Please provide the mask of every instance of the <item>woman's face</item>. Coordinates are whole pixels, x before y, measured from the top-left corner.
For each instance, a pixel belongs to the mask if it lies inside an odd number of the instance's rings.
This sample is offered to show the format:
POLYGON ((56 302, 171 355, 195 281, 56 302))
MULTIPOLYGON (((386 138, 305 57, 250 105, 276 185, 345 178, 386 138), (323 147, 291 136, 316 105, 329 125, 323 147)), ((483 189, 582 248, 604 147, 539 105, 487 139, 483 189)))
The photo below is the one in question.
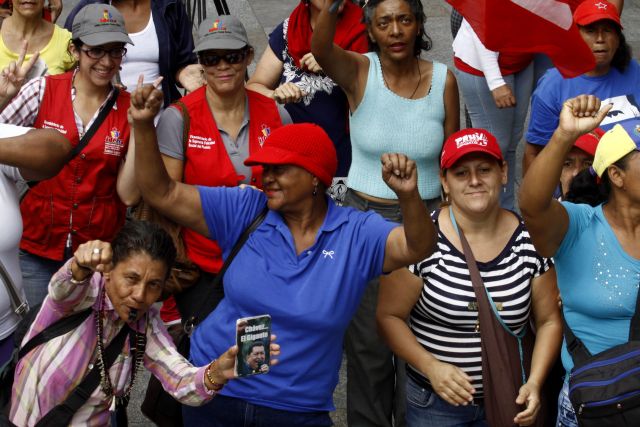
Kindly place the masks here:
POLYGON ((140 318, 161 296, 168 270, 166 263, 160 260, 154 260, 145 252, 136 252, 114 266, 112 270, 104 275, 105 279, 106 292, 120 318, 131 322, 140 318), (136 313, 135 318, 129 318, 133 309, 136 313))
POLYGON ((83 44, 78 51, 74 44, 69 45, 72 53, 78 62, 79 70, 83 77, 92 82, 95 86, 102 87, 110 85, 113 78, 119 71, 123 56, 126 52, 125 44, 118 42, 95 46, 83 44))
POLYGON ((269 209, 285 212, 295 211, 311 198, 316 180, 310 172, 298 166, 292 165, 264 165, 262 178, 263 180, 263 190, 267 197, 269 209))
POLYGON ((13 0, 13 13, 16 13, 24 17, 36 17, 41 18, 44 5, 44 0, 13 0))
POLYGON ((412 12, 409 4, 404 0, 385 0, 377 5, 375 8, 372 21, 368 29, 369 36, 378 46, 380 51, 380 55, 389 57, 396 60, 403 59, 414 56, 414 49, 416 38, 420 30, 420 24, 412 12))
POLYGON ((208 86, 218 95, 232 94, 244 87, 247 68, 251 62, 253 57, 253 50, 248 50, 244 48, 236 50, 208 50, 199 53, 199 60, 204 69, 204 75, 208 86))
POLYGON ((566 195, 570 187, 571 182, 576 175, 583 170, 591 166, 593 162, 593 156, 577 147, 573 147, 566 157, 563 163, 563 167, 561 172, 560 181, 563 195, 566 195))
POLYGON ((483 153, 471 153, 464 156, 451 167, 441 179, 445 193, 449 195, 450 202, 459 209, 475 213, 481 213, 489 211, 499 205, 500 193, 503 185, 507 184, 507 168, 505 164, 501 166, 495 158, 483 153))
POLYGON ((599 20, 587 26, 579 26, 581 36, 593 53, 596 64, 596 71, 600 71, 604 73, 608 72, 615 54, 619 46, 620 42, 615 22, 608 20, 599 20))

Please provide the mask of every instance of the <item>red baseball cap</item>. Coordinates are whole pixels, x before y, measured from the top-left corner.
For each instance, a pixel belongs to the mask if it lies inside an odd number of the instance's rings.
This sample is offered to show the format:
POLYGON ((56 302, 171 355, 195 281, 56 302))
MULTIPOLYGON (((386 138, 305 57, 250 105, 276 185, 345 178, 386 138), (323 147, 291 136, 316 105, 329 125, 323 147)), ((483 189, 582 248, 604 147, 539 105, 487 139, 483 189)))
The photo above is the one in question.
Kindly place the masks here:
POLYGON ((605 0, 585 0, 575 10, 573 17, 574 22, 578 25, 583 26, 589 25, 600 20, 613 20, 621 29, 623 28, 621 23, 619 13, 616 6, 605 0))
POLYGON ((601 128, 597 128, 592 131, 579 137, 574 144, 574 146, 584 151, 590 155, 595 156, 596 149, 601 137, 605 132, 601 128))
POLYGON ((504 160, 496 138, 490 133, 484 129, 474 128, 468 128, 459 131, 453 134, 445 141, 441 156, 441 170, 447 169, 454 165, 461 157, 469 153, 480 152, 488 154, 500 161, 504 160))
POLYGON ((318 125, 307 123, 300 123, 283 126, 271 132, 266 139, 262 148, 248 157, 243 163, 248 166, 267 164, 290 164, 302 167, 317 177, 327 188, 331 186, 332 181, 337 169, 337 155, 333 143, 325 131, 318 125))

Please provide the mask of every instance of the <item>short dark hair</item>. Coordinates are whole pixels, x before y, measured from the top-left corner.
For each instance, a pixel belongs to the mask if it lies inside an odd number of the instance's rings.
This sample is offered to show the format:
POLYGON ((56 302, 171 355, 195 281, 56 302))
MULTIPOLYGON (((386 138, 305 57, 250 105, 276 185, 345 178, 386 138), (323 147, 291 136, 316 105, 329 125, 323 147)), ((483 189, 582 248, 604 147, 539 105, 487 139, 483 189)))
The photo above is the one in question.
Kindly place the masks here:
MULTIPOLYGON (((600 181, 592 168, 587 168, 576 175, 571 182, 566 196, 564 200, 574 203, 581 203, 588 204, 592 206, 596 206, 609 200, 611 192, 611 184, 608 173, 608 168, 606 168, 600 181)), ((630 158, 636 151, 634 150, 612 164, 623 170, 627 169, 630 158)))
POLYGON ((150 256, 154 260, 162 261, 167 267, 167 278, 176 259, 176 248, 170 235, 161 227, 154 223, 146 221, 131 220, 126 222, 114 238, 111 243, 113 255, 112 260, 114 266, 135 254, 144 253, 150 256))
POLYGON ((264 347, 266 350, 266 346, 264 342, 260 340, 256 340, 258 341, 254 341, 251 345, 247 347, 247 356, 251 354, 255 348, 256 347, 264 347))
MULTIPOLYGON (((427 35, 425 30, 426 16, 424 12, 423 6, 420 0, 403 0, 410 5, 410 10, 418 21, 419 29, 414 46, 414 54, 416 57, 420 55, 422 50, 429 51, 432 46, 432 39, 427 35)), ((377 6, 386 0, 370 0, 363 5, 363 22, 367 27, 371 26, 374 13, 377 6)), ((379 46, 368 37, 370 51, 379 51, 379 46)))

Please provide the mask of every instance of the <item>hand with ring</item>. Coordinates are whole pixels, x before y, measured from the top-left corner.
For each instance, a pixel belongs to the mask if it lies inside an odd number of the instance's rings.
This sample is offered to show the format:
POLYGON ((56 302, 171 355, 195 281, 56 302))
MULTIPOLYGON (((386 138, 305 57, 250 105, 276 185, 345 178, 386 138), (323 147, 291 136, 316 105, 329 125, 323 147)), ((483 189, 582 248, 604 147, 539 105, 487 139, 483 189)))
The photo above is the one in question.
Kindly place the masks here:
POLYGON ((94 240, 81 244, 74 253, 74 258, 71 267, 72 276, 74 280, 79 281, 84 280, 94 272, 106 272, 110 270, 112 258, 112 251, 110 243, 98 240, 94 240))

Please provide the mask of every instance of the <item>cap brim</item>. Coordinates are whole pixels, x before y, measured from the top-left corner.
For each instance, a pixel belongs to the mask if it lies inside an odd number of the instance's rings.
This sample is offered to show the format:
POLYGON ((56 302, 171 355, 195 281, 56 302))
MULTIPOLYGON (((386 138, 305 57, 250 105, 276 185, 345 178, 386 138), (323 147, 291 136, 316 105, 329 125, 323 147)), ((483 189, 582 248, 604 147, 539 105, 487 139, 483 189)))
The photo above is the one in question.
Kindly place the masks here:
POLYGON ((230 39, 221 39, 217 40, 211 39, 196 44, 195 48, 193 52, 199 52, 208 50, 223 49, 236 50, 241 49, 247 46, 246 42, 240 40, 230 39))
POLYGON ((597 15, 592 15, 585 17, 580 20, 580 22, 576 21, 576 24, 582 26, 586 26, 598 21, 604 20, 608 20, 613 22, 621 28, 619 29, 623 29, 623 27, 619 19, 617 20, 613 19, 610 15, 606 15, 596 14, 597 15))
POLYGON ((452 167, 463 157, 469 154, 479 153, 488 155, 494 158, 499 161, 504 161, 503 157, 497 154, 487 150, 473 149, 468 150, 460 150, 451 158, 447 160, 447 165, 441 165, 442 170, 448 169, 452 167))
POLYGON ((247 166, 252 166, 264 164, 295 164, 291 155, 293 154, 289 151, 274 147, 264 147, 257 152, 249 156, 243 163, 247 166))
POLYGON ((128 35, 118 31, 112 32, 99 32, 82 36, 78 38, 85 44, 92 46, 98 46, 110 43, 114 43, 118 42, 131 44, 132 45, 134 44, 128 35))

